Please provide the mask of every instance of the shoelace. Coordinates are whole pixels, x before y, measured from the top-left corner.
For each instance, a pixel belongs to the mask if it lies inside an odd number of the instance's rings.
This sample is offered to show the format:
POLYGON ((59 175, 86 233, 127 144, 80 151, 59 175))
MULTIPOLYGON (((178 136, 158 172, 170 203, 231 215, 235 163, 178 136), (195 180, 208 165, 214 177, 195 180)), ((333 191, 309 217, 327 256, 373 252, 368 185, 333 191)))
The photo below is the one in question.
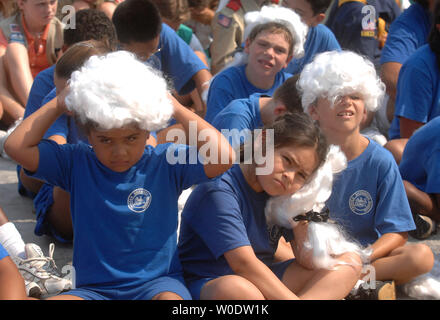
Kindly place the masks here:
POLYGON ((57 267, 53 258, 53 255, 55 248, 54 242, 49 245, 49 257, 37 257, 25 259, 20 260, 20 265, 24 265, 28 264, 30 265, 30 269, 34 271, 38 277, 45 278, 55 277, 59 277, 59 273, 57 267))

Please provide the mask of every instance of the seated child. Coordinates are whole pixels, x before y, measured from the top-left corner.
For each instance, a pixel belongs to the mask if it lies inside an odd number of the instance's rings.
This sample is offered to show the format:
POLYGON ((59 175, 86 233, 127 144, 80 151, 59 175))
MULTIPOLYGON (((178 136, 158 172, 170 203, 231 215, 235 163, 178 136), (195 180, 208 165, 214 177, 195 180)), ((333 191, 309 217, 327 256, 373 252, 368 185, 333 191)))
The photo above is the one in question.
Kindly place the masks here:
POLYGON ((282 5, 291 9, 297 13, 309 28, 304 46, 304 56, 301 58, 293 58, 289 64, 285 71, 292 74, 296 74, 300 73, 305 65, 310 62, 316 54, 327 51, 340 50, 340 46, 335 36, 331 30, 322 23, 326 17, 326 12, 332 0, 283 0, 282 5))
POLYGON ((19 118, 23 116, 25 106, 34 77, 42 70, 55 63, 63 43, 63 25, 55 16, 57 5, 56 0, 19 0, 18 5, 20 12, 8 18, 0 23, 0 47, 6 48, 4 55, 0 60, 3 69, 0 78, 0 101, 3 105, 5 121, 9 125, 19 118))
POLYGON ((192 112, 177 104, 173 107, 165 79, 156 71, 138 60, 129 52, 119 51, 100 57, 91 57, 81 69, 72 74, 69 85, 53 100, 24 120, 5 142, 5 148, 10 157, 22 165, 27 174, 60 187, 70 193, 74 238, 73 265, 76 271, 76 289, 53 299, 191 299, 190 295, 184 285, 176 250, 177 200, 182 190, 219 175, 231 167, 235 156, 231 147, 218 131, 192 112), (155 148, 146 144, 149 133, 165 126, 171 115, 182 124, 188 134, 190 123, 197 123, 197 135, 202 131, 210 136, 209 142, 197 141, 197 146, 163 144, 155 148), (84 128, 91 147, 85 144, 68 144, 60 145, 50 140, 43 139, 44 134, 53 122, 68 110, 84 128), (207 146, 210 154, 220 155, 203 164, 198 160, 198 150, 207 146), (188 163, 195 155, 196 161, 188 163))
MULTIPOLYGON (((150 0, 125 0, 115 10, 112 20, 114 24, 121 49, 135 53, 140 60, 146 61, 155 68, 162 71, 172 84, 174 88, 179 95, 183 95, 188 94, 196 88, 200 98, 207 89, 207 84, 212 76, 207 67, 197 56, 191 48, 178 36, 174 30, 162 22, 159 10, 150 0)), ((203 110, 195 110, 198 114, 204 116, 206 108, 203 103, 203 110)))
MULTIPOLYGON (((292 243, 292 248, 301 247, 304 240, 305 224, 299 224, 293 228, 294 239, 292 241, 292 230, 268 230, 265 214, 265 206, 270 197, 293 194, 303 186, 323 162, 327 153, 328 145, 320 130, 305 113, 287 114, 275 120, 272 126, 268 126, 256 140, 260 148, 274 148, 266 159, 256 159, 256 148, 253 155, 233 167, 217 179, 197 186, 190 196, 182 213, 182 221, 179 242, 179 255, 183 266, 185 279, 194 299, 342 299, 352 288, 360 275, 360 257, 350 253, 342 255, 338 258, 347 263, 331 270, 318 269, 314 270, 303 267, 295 258, 278 262, 275 254, 279 240, 282 235, 292 243), (357 264, 352 265, 353 259, 357 264), (273 160, 272 166, 268 163, 273 160), (299 242, 297 247, 295 241, 299 242)), ((247 153, 245 149, 241 157, 247 153)))
POLYGON ((360 133, 360 124, 367 110, 375 111, 385 91, 384 85, 378 77, 373 64, 368 60, 352 52, 346 51, 338 52, 334 51, 317 55, 312 63, 305 67, 298 82, 304 108, 320 126, 330 143, 340 146, 347 158, 347 168, 341 172, 333 185, 332 193, 327 203, 330 213, 330 217, 340 223, 347 230, 348 234, 364 246, 370 245, 372 249, 371 264, 375 269, 376 280, 394 280, 396 284, 406 283, 417 276, 430 271, 434 261, 431 249, 424 244, 406 244, 408 232, 415 229, 414 223, 399 170, 392 156, 388 151, 360 133))
POLYGON ((270 95, 291 75, 283 71, 293 57, 300 57, 304 54, 303 46, 308 27, 301 22, 299 16, 291 10, 283 7, 271 7, 265 6, 258 12, 249 12, 245 17, 247 24, 245 32, 245 42, 244 55, 234 59, 234 65, 226 68, 216 75, 212 80, 208 92, 206 121, 211 122, 217 114, 233 100, 247 98, 254 93, 261 93, 270 95))
POLYGON ((303 112, 301 105, 301 100, 296 88, 296 85, 299 75, 295 75, 287 80, 276 89, 272 97, 260 93, 256 93, 247 98, 234 100, 227 106, 217 114, 212 122, 213 126, 221 132, 223 128, 228 130, 231 145, 235 148, 239 148, 245 141, 246 133, 250 134, 255 129, 272 125, 276 118, 287 112, 303 112))
POLYGON ((438 135, 440 130, 440 117, 436 117, 413 134, 406 145, 399 167, 401 173, 411 209, 413 214, 417 229, 409 234, 418 239, 424 239, 430 236, 436 229, 436 224, 432 220, 436 222, 440 222, 440 189, 439 185, 440 181, 439 168, 440 162, 438 158, 440 152, 438 135))

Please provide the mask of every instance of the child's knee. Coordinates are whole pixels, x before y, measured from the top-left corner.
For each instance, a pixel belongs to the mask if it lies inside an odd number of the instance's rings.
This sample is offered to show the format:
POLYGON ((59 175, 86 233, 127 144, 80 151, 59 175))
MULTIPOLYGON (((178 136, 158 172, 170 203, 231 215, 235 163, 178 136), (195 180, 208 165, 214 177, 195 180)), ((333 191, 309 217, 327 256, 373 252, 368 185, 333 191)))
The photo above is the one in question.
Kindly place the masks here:
POLYGON ((434 263, 434 256, 432 251, 430 247, 424 244, 415 244, 408 247, 408 259, 409 265, 411 265, 418 274, 422 274, 430 272, 433 267, 434 263))
POLYGON ((345 265, 351 268, 353 274, 356 278, 360 278, 362 272, 363 264, 360 256, 357 254, 353 252, 347 252, 349 253, 345 253, 338 257, 338 261, 339 260, 345 263, 345 265))
POLYGON ((228 276, 223 276, 207 283, 202 289, 201 295, 201 299, 216 300, 230 300, 241 299, 260 300, 264 299, 264 297, 257 287, 250 282, 246 279, 240 276, 234 275, 230 275, 228 276))

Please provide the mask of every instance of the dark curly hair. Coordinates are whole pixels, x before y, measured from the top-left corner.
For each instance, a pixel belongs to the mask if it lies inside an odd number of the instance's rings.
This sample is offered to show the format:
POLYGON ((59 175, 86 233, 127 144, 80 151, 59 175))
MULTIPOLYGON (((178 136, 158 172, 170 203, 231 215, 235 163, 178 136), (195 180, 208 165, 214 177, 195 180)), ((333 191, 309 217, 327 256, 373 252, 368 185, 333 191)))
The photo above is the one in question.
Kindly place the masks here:
POLYGON ((64 29, 64 44, 70 47, 71 46, 76 43, 89 40, 95 40, 102 41, 108 45, 112 50, 116 49, 117 43, 117 39, 115 29, 111 20, 101 11, 94 9, 84 9, 75 13, 75 28, 71 29, 64 29))

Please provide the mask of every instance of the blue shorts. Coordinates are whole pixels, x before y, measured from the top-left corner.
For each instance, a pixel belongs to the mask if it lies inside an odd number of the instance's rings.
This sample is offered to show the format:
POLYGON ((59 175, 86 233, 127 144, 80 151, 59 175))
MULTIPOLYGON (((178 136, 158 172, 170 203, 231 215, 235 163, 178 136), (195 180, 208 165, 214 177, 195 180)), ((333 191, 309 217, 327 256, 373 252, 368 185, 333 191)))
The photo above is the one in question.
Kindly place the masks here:
POLYGON ((64 239, 49 222, 46 218, 48 212, 54 201, 53 198, 53 192, 54 186, 46 183, 44 183, 35 197, 33 201, 36 213, 36 225, 34 231, 35 234, 39 236, 46 235, 52 236, 57 240, 62 243, 71 243, 72 241, 68 239, 64 239))
MULTIPOLYGON (((206 283, 217 278, 213 277, 209 277, 207 278, 203 278, 192 281, 187 281, 188 288, 194 300, 200 300, 200 294, 203 287, 206 283)), ((284 274, 287 268, 291 263, 295 261, 295 259, 292 259, 284 261, 275 263, 269 266, 269 267, 274 274, 281 280, 282 280, 284 274)))
POLYGON ((104 288, 96 287, 84 287, 78 288, 62 293, 62 295, 73 295, 88 300, 150 300, 159 293, 166 292, 172 292, 180 296, 185 300, 192 300, 191 296, 187 288, 184 283, 183 277, 172 275, 163 276, 139 285, 121 288, 111 287, 104 288))

